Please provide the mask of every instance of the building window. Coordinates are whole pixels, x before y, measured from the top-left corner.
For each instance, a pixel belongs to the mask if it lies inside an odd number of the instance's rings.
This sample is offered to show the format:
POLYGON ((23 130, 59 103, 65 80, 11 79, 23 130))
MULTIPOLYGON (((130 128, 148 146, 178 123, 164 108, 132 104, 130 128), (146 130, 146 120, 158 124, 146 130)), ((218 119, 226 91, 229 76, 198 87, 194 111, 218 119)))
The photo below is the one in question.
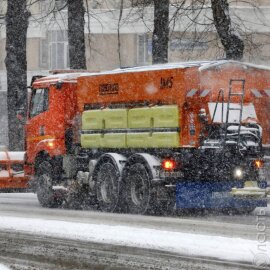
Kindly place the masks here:
POLYGON ((55 1, 49 0, 39 0, 39 5, 40 13, 46 13, 50 12, 54 10, 61 10, 66 8, 67 7, 67 3, 66 0, 53 0, 55 1))
POLYGON ((46 13, 48 10, 48 4, 47 0, 40 0, 39 3, 39 9, 40 13, 46 13))
POLYGON ((68 41, 67 32, 65 31, 57 30, 55 31, 49 31, 47 37, 44 39, 40 39, 40 68, 47 69, 64 69, 69 68, 69 56, 68 41))
POLYGON ((67 32, 58 30, 56 31, 50 31, 48 34, 48 41, 49 39, 48 46, 49 56, 50 62, 50 66, 49 64, 50 69, 65 69, 69 67, 69 58, 68 41, 67 32))
POLYGON ((96 9, 98 9, 100 6, 100 4, 98 0, 92 0, 91 5, 92 3, 91 8, 96 9))
POLYGON ((48 39, 40 39, 40 68, 48 69, 49 67, 49 54, 48 43, 48 39))
POLYGON ((152 4, 152 0, 131 0, 131 6, 134 7, 143 6, 147 6, 152 4))
POLYGON ((67 5, 66 0, 55 0, 55 7, 57 10, 61 10, 67 7, 66 5, 66 3, 67 5))
POLYGON ((170 50, 173 51, 180 51, 187 50, 185 51, 202 50, 207 50, 209 46, 208 42, 205 40, 198 40, 190 38, 189 39, 185 38, 186 39, 175 39, 171 40, 170 45, 170 50))
POLYGON ((140 65, 145 65, 151 63, 152 49, 152 38, 147 34, 137 35, 137 64, 140 65))
POLYGON ((6 91, 7 89, 7 81, 6 74, 5 72, 1 72, 0 77, 0 91, 6 91))

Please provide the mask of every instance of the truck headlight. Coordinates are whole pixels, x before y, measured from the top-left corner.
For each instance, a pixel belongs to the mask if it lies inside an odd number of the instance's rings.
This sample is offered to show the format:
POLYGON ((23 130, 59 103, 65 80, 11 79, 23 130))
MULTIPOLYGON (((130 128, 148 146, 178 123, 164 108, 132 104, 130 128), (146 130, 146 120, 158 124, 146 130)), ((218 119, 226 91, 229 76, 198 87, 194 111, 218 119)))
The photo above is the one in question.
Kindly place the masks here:
POLYGON ((238 179, 242 179, 244 175, 244 172, 242 168, 238 167, 234 169, 233 174, 234 178, 238 179))

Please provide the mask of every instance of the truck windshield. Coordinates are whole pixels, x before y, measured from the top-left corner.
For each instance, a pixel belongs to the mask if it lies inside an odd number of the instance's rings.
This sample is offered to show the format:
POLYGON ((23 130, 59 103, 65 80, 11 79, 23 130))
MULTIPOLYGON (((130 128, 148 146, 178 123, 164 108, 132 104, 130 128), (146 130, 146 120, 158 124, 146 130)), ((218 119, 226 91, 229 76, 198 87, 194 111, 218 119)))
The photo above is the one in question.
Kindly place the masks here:
POLYGON ((30 118, 31 118, 47 110, 48 108, 48 94, 49 90, 46 88, 42 89, 34 89, 32 95, 30 106, 30 118))

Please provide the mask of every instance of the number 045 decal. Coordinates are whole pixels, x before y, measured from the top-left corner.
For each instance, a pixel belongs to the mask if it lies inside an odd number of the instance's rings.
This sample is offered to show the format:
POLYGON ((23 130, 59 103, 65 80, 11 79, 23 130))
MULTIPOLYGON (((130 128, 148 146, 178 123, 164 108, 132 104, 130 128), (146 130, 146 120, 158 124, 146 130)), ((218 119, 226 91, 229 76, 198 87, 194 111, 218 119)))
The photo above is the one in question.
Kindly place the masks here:
POLYGON ((173 87, 173 77, 168 77, 170 78, 161 78, 160 83, 160 89, 168 89, 173 87))

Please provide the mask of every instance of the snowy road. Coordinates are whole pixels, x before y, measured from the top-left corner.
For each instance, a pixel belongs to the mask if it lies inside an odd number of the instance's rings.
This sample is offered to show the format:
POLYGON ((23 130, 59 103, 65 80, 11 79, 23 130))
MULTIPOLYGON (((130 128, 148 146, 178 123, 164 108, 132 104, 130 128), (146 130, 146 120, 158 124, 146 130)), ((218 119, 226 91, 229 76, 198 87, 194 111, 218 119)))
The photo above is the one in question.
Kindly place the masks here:
POLYGON ((200 266, 207 265, 208 269, 254 269, 254 265, 263 265, 270 262, 270 245, 269 241, 270 217, 270 207, 265 210, 259 209, 247 216, 230 216, 213 213, 190 217, 186 216, 170 217, 138 216, 115 214, 108 214, 91 211, 77 211, 61 209, 46 209, 40 207, 34 194, 0 194, 0 263, 12 263, 13 269, 25 269, 21 267, 31 260, 33 267, 37 267, 35 263, 39 265, 40 269, 53 269, 53 264, 57 263, 60 270, 59 262, 63 269, 92 269, 94 264, 101 268, 110 265, 112 269, 145 269, 152 265, 156 269, 196 269, 200 266), (240 262, 245 266, 224 264, 224 261, 240 262), (77 266, 67 268, 73 262, 77 266), (14 267, 17 262, 20 268, 14 267), (263 243, 261 236, 265 235, 263 243))

